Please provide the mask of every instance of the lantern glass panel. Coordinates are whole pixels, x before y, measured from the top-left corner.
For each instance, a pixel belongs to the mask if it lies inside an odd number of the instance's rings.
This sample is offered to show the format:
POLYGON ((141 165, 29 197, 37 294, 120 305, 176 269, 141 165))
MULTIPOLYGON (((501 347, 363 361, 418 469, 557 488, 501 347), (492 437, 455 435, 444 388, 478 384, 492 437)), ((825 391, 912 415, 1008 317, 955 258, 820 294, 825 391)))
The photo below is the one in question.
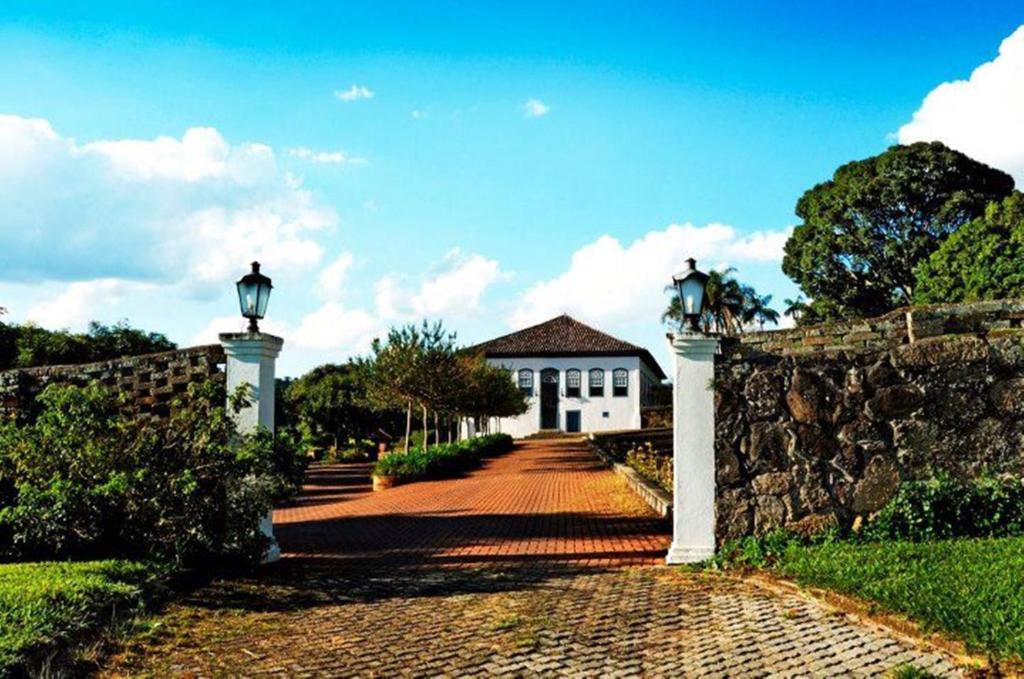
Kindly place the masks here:
POLYGON ((704 284, 697 276, 691 276, 679 282, 679 292, 684 314, 691 316, 700 314, 702 305, 704 290, 704 284))

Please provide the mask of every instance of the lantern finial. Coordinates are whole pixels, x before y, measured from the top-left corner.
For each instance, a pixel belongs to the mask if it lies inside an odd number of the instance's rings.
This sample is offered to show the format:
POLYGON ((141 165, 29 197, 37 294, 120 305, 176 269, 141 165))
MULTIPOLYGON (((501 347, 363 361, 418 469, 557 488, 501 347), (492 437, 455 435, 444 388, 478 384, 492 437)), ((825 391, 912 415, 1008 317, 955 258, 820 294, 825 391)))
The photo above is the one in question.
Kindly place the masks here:
POLYGON ((259 332, 257 320, 264 318, 269 297, 273 286, 270 278, 260 273, 260 263, 254 260, 251 264, 251 271, 236 282, 236 286, 239 298, 240 308, 242 316, 249 319, 248 331, 252 333, 259 332))
POLYGON ((688 329, 693 332, 701 332, 700 319, 703 309, 705 289, 709 276, 696 268, 696 260, 691 257, 686 260, 687 268, 673 276, 673 281, 679 298, 683 321, 688 325, 688 329))

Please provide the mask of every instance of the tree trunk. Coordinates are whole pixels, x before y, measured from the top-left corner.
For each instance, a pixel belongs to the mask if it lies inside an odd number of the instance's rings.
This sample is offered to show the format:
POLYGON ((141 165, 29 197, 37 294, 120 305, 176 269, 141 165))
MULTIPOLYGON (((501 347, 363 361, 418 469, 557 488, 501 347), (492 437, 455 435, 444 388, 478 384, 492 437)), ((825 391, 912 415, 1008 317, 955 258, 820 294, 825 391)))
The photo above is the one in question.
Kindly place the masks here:
POLYGON ((407 403, 407 411, 404 449, 404 453, 408 455, 409 449, 409 445, 411 434, 412 403, 410 399, 407 403))
POLYGON ((428 446, 429 442, 428 422, 427 415, 427 410, 426 406, 421 404, 422 412, 423 441, 423 449, 426 450, 428 446))
POLYGON ((434 438, 435 442, 435 445, 440 445, 441 442, 440 437, 439 416, 436 410, 433 412, 434 426, 434 430, 435 434, 434 438))

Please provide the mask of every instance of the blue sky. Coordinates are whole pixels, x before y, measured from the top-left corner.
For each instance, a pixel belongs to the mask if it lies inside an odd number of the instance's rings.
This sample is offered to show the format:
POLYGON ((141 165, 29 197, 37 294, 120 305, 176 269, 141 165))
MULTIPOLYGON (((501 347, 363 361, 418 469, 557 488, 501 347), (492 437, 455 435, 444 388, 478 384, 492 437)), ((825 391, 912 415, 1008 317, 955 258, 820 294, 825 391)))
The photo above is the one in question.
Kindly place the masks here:
POLYGON ((292 373, 360 351, 383 327, 423 317, 442 318, 466 341, 476 341, 564 311, 652 349, 664 362, 661 284, 688 253, 707 266, 736 265, 740 277, 780 300, 797 292, 779 269, 780 251, 798 196, 845 161, 877 153, 898 139, 939 138, 1024 179, 1024 153, 1019 141, 1024 102, 1003 90, 1021 90, 1024 8, 1018 3, 861 2, 713 3, 251 3, 88 3, 6 2, 0 13, 0 238, 0 301, 15 319, 78 329, 91 317, 110 322, 124 317, 186 345, 235 328, 232 280, 258 255, 277 284, 266 327, 289 340, 282 368, 292 373), (989 61, 995 75, 973 78, 971 73, 989 61))

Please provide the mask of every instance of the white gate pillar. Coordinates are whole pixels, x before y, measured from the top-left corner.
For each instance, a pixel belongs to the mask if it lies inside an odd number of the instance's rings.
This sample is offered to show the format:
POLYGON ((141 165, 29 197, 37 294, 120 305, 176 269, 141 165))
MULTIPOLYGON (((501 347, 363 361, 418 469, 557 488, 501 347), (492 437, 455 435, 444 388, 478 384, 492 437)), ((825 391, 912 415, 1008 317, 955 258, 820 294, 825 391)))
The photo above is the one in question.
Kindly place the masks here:
MULTIPOLYGON (((275 362, 283 345, 283 338, 259 332, 219 334, 227 358, 226 369, 226 386, 229 397, 241 386, 245 385, 249 392, 247 403, 238 413, 231 412, 240 433, 252 433, 261 427, 273 432, 275 427, 274 417, 275 407, 275 362)), ((260 529, 270 542, 264 558, 266 564, 280 559, 280 549, 273 533, 272 510, 268 512, 260 521, 260 529)))
POLYGON ((666 559, 669 564, 695 563, 708 559, 715 554, 715 503, 714 360, 719 348, 719 338, 693 332, 679 332, 672 337, 675 363, 673 398, 673 540, 666 559))

